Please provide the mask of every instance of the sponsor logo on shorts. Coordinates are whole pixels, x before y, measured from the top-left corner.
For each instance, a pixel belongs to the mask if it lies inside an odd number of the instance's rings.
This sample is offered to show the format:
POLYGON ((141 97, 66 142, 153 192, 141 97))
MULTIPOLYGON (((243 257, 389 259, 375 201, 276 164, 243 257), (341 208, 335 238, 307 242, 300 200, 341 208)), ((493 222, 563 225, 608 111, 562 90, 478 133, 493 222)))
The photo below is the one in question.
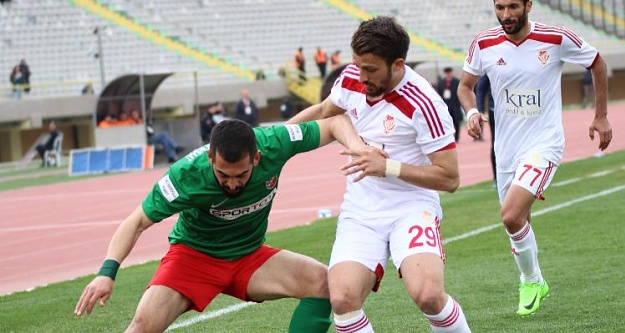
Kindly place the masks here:
POLYGON ((178 196, 179 198, 179 194, 176 189, 169 176, 170 175, 165 175, 164 177, 160 179, 158 183, 160 190, 162 194, 166 199, 166 200, 170 202, 174 201, 178 196))
POLYGON ((534 118, 539 117, 542 113, 542 91, 539 89, 504 89, 504 98, 503 109, 506 115, 528 118, 534 118))
POLYGON ((290 141, 301 141, 303 138, 303 134, 301 129, 299 125, 285 125, 285 127, 289 133, 290 141))
POLYGON ((210 212, 213 216, 227 220, 234 220, 240 217, 250 214, 268 207, 271 203, 277 191, 277 188, 274 188, 267 196, 260 200, 252 204, 247 206, 234 208, 224 209, 217 209, 211 208, 210 212))

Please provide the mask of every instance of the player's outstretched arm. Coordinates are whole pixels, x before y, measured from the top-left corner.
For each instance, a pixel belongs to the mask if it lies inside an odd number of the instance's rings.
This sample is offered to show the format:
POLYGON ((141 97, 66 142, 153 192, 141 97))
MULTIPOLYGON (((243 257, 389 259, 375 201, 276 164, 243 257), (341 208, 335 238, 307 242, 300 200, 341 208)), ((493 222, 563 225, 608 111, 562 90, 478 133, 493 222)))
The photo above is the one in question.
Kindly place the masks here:
POLYGON ((485 116, 476 109, 476 97, 474 89, 479 77, 471 74, 465 71, 464 70, 457 90, 458 97, 463 108, 467 113, 467 124, 468 134, 472 137, 480 137, 482 128, 481 130, 480 122, 486 122, 487 120, 485 116), (476 115, 479 117, 474 117, 476 115))
POLYGON ((329 96, 325 100, 320 103, 311 106, 301 111, 291 118, 285 123, 290 124, 296 124, 308 121, 321 119, 328 118, 332 116, 344 113, 344 110, 333 104, 329 96))
POLYGON ((595 94, 595 116, 589 128, 589 135, 592 141, 594 138, 594 132, 596 131, 599 135, 599 149, 604 150, 608 147, 612 139, 612 130, 609 122, 607 118, 607 92, 608 88, 607 77, 607 69, 604 61, 599 55, 594 65, 591 69, 595 94))
POLYGON ((120 225, 113 236, 108 248, 106 258, 98 274, 84 289, 76 305, 74 312, 78 317, 86 311, 89 315, 97 302, 102 307, 110 297, 113 291, 113 285, 116 273, 121 263, 131 251, 142 232, 154 224, 145 214, 141 205, 139 205, 120 225))

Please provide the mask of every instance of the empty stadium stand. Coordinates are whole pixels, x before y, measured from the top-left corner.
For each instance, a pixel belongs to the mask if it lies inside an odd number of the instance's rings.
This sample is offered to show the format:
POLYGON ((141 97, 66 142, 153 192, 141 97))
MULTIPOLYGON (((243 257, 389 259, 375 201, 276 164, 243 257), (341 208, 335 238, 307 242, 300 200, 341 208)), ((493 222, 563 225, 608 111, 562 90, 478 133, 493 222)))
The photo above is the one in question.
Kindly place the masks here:
MULTIPOLYGON (((412 45, 407 59, 412 63, 419 63, 418 71, 433 82, 447 64, 459 68, 473 37, 480 31, 497 25, 491 1, 476 0, 454 1, 422 0, 175 0, 17 0, 0 4, 0 75, 4 75, 0 82, 0 161, 19 159, 32 140, 27 132, 35 129, 46 119, 63 119, 66 125, 74 124, 74 134, 66 138, 67 146, 78 148, 93 145, 93 116, 99 94, 105 85, 124 75, 176 73, 164 81, 155 94, 152 107, 165 110, 162 116, 187 118, 187 125, 162 124, 169 128, 187 132, 194 124, 198 106, 217 100, 228 103, 237 99, 242 88, 249 89, 270 112, 272 101, 290 93, 310 102, 317 101, 323 81, 312 79, 304 86, 290 83, 289 78, 298 75, 291 70, 295 49, 303 46, 308 76, 318 77, 312 54, 319 45, 329 53, 340 49, 343 63, 351 60, 350 38, 360 21, 376 15, 393 15, 410 31, 412 45), (31 91, 19 100, 13 98, 8 73, 21 59, 25 59, 31 70, 31 91), (254 72, 261 68, 266 75, 266 82, 254 82, 254 72), (88 82, 92 84, 95 95, 81 95, 88 82)), ((612 22, 615 30, 621 28, 625 14, 622 0, 534 0, 531 20, 570 28, 601 51, 608 64, 611 77, 615 72, 621 83, 625 81, 625 41, 595 21, 599 18, 612 22)), ((565 73, 572 77, 563 87, 575 87, 583 69, 565 67, 565 73)), ((611 84, 610 98, 623 98, 625 93, 611 84)), ((574 101, 574 95, 567 96, 566 104, 574 101)))

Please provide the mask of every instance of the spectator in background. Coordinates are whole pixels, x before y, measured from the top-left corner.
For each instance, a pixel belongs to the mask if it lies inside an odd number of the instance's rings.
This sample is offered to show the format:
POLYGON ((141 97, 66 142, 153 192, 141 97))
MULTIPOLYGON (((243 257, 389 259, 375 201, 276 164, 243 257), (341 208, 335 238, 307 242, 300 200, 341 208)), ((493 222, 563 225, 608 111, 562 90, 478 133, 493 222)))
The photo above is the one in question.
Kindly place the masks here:
POLYGON ((206 112, 204 116, 200 122, 200 130, 202 142, 206 144, 210 142, 210 135, 214 127, 221 122, 230 118, 225 115, 226 111, 225 108, 221 102, 217 101, 207 107, 206 112))
POLYGON ((323 80, 324 79, 326 75, 327 61, 327 55, 325 51, 326 50, 321 49, 321 47, 317 47, 316 51, 314 55, 315 61, 317 66, 318 66, 320 74, 320 78, 323 80))
POLYGON ((236 119, 242 120, 254 127, 258 126, 259 111, 254 101, 250 99, 249 94, 249 90, 245 89, 241 91, 241 99, 236 103, 235 108, 235 115, 236 119))
POLYGON ((50 121, 48 124, 48 131, 47 136, 43 138, 42 142, 37 145, 36 149, 42 161, 41 167, 45 167, 44 155, 46 151, 53 149, 54 141, 58 136, 60 132, 57 128, 55 121, 50 121))
MULTIPOLYGON (((118 119, 115 125, 117 126, 121 126, 136 125, 136 120, 131 119, 127 110, 121 110, 118 116, 118 119)), ((135 111, 137 110, 132 110, 135 111)))
POLYGON ((331 69, 333 70, 339 67, 340 63, 340 50, 336 50, 331 56, 331 69))
POLYGON ((28 65, 26 64, 25 59, 21 59, 19 66, 21 72, 23 76, 23 89, 25 93, 29 93, 31 89, 30 86, 30 80, 31 72, 28 65))
POLYGON ((108 127, 116 126, 117 122, 117 118, 113 117, 110 113, 107 113, 102 120, 98 122, 98 127, 103 128, 110 128, 108 127))
POLYGON ((90 95, 94 94, 93 85, 93 83, 92 82, 88 82, 83 88, 81 91, 81 94, 84 95, 90 95))
MULTIPOLYGON (((475 92, 477 101, 477 108, 482 114, 486 113, 486 101, 488 98, 488 120, 491 136, 491 149, 490 156, 493 175, 494 185, 496 187, 497 178, 496 175, 496 163, 494 147, 495 133, 494 102, 490 87, 490 80, 487 75, 482 75, 478 81, 475 88, 475 92)), ((480 123, 480 128, 482 128, 482 123, 480 123)), ((481 133, 479 137, 482 137, 481 133)))
POLYGON ((443 99, 453 120, 455 132, 454 136, 456 144, 459 142, 460 126, 463 120, 463 114, 457 92, 459 81, 453 74, 453 68, 447 66, 444 70, 444 77, 439 80, 437 87, 437 92, 443 99))
POLYGON ((586 68, 582 81, 582 108, 586 108, 587 104, 594 108, 594 92, 592 74, 590 70, 586 68))
POLYGON ((299 47, 295 54, 294 63, 295 68, 298 72, 299 80, 299 84, 304 84, 306 80, 305 59, 304 55, 303 54, 303 48, 299 47))
POLYGON ((21 98, 22 90, 23 90, 24 78, 19 65, 15 65, 12 70, 10 76, 10 81, 13 87, 13 94, 14 98, 19 99, 21 98))
POLYGON ((259 69, 255 74, 255 80, 258 81, 262 81, 266 79, 266 77, 263 69, 259 69))
POLYGON ((30 91, 30 77, 31 73, 28 65, 26 64, 25 59, 21 59, 20 63, 14 68, 11 74, 11 82, 13 85, 16 98, 21 98, 21 92, 27 93, 31 92, 30 91))
POLYGON ((281 116, 283 120, 287 120, 293 116, 294 107, 289 97, 285 97, 282 102, 280 106, 280 110, 281 116))
MULTIPOLYGON (((178 159, 177 153, 184 151, 184 147, 178 145, 170 136, 167 132, 155 132, 153 128, 148 124, 146 124, 146 129, 148 138, 147 143, 151 145, 157 146, 162 148, 166 155, 169 163, 175 163, 178 159)), ((125 122, 125 125, 137 125, 143 123, 140 112, 134 108, 130 113, 130 117, 129 121, 125 122)))

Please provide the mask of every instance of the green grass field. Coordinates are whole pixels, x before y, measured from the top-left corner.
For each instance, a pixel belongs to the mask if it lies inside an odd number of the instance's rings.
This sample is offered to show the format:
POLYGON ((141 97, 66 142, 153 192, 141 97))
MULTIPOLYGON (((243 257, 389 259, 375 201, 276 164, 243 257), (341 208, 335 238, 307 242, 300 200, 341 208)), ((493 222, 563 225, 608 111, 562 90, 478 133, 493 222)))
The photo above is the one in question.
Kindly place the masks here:
MULTIPOLYGON (((534 204, 533 226, 539 243, 541 268, 550 285, 550 296, 535 315, 525 318, 516 315, 518 275, 506 235, 499 221, 497 195, 489 182, 461 189, 455 193, 441 195, 445 215, 442 228, 447 251, 446 290, 460 302, 473 332, 547 332, 552 333, 625 332, 623 285, 625 277, 623 245, 625 206, 625 150, 605 156, 561 165, 551 187, 544 193, 548 200, 534 204), (468 236, 470 231, 482 231, 468 236)), ((75 317, 73 311, 77 298, 92 276, 0 297, 0 332, 121 332, 130 321, 137 303, 157 264, 152 262, 120 270, 114 293, 105 308, 97 308, 91 316, 75 317)), ((267 302, 219 315, 223 309, 242 303, 230 297, 219 297, 201 314, 194 312, 183 315, 169 331, 178 332, 284 332, 297 301, 289 299, 267 302)), ((430 332, 427 322, 407 296, 390 262, 380 291, 370 296, 365 305, 365 310, 377 332, 430 332)), ((336 218, 327 218, 308 225, 268 234, 268 244, 307 254, 327 263, 334 233, 336 218)))

